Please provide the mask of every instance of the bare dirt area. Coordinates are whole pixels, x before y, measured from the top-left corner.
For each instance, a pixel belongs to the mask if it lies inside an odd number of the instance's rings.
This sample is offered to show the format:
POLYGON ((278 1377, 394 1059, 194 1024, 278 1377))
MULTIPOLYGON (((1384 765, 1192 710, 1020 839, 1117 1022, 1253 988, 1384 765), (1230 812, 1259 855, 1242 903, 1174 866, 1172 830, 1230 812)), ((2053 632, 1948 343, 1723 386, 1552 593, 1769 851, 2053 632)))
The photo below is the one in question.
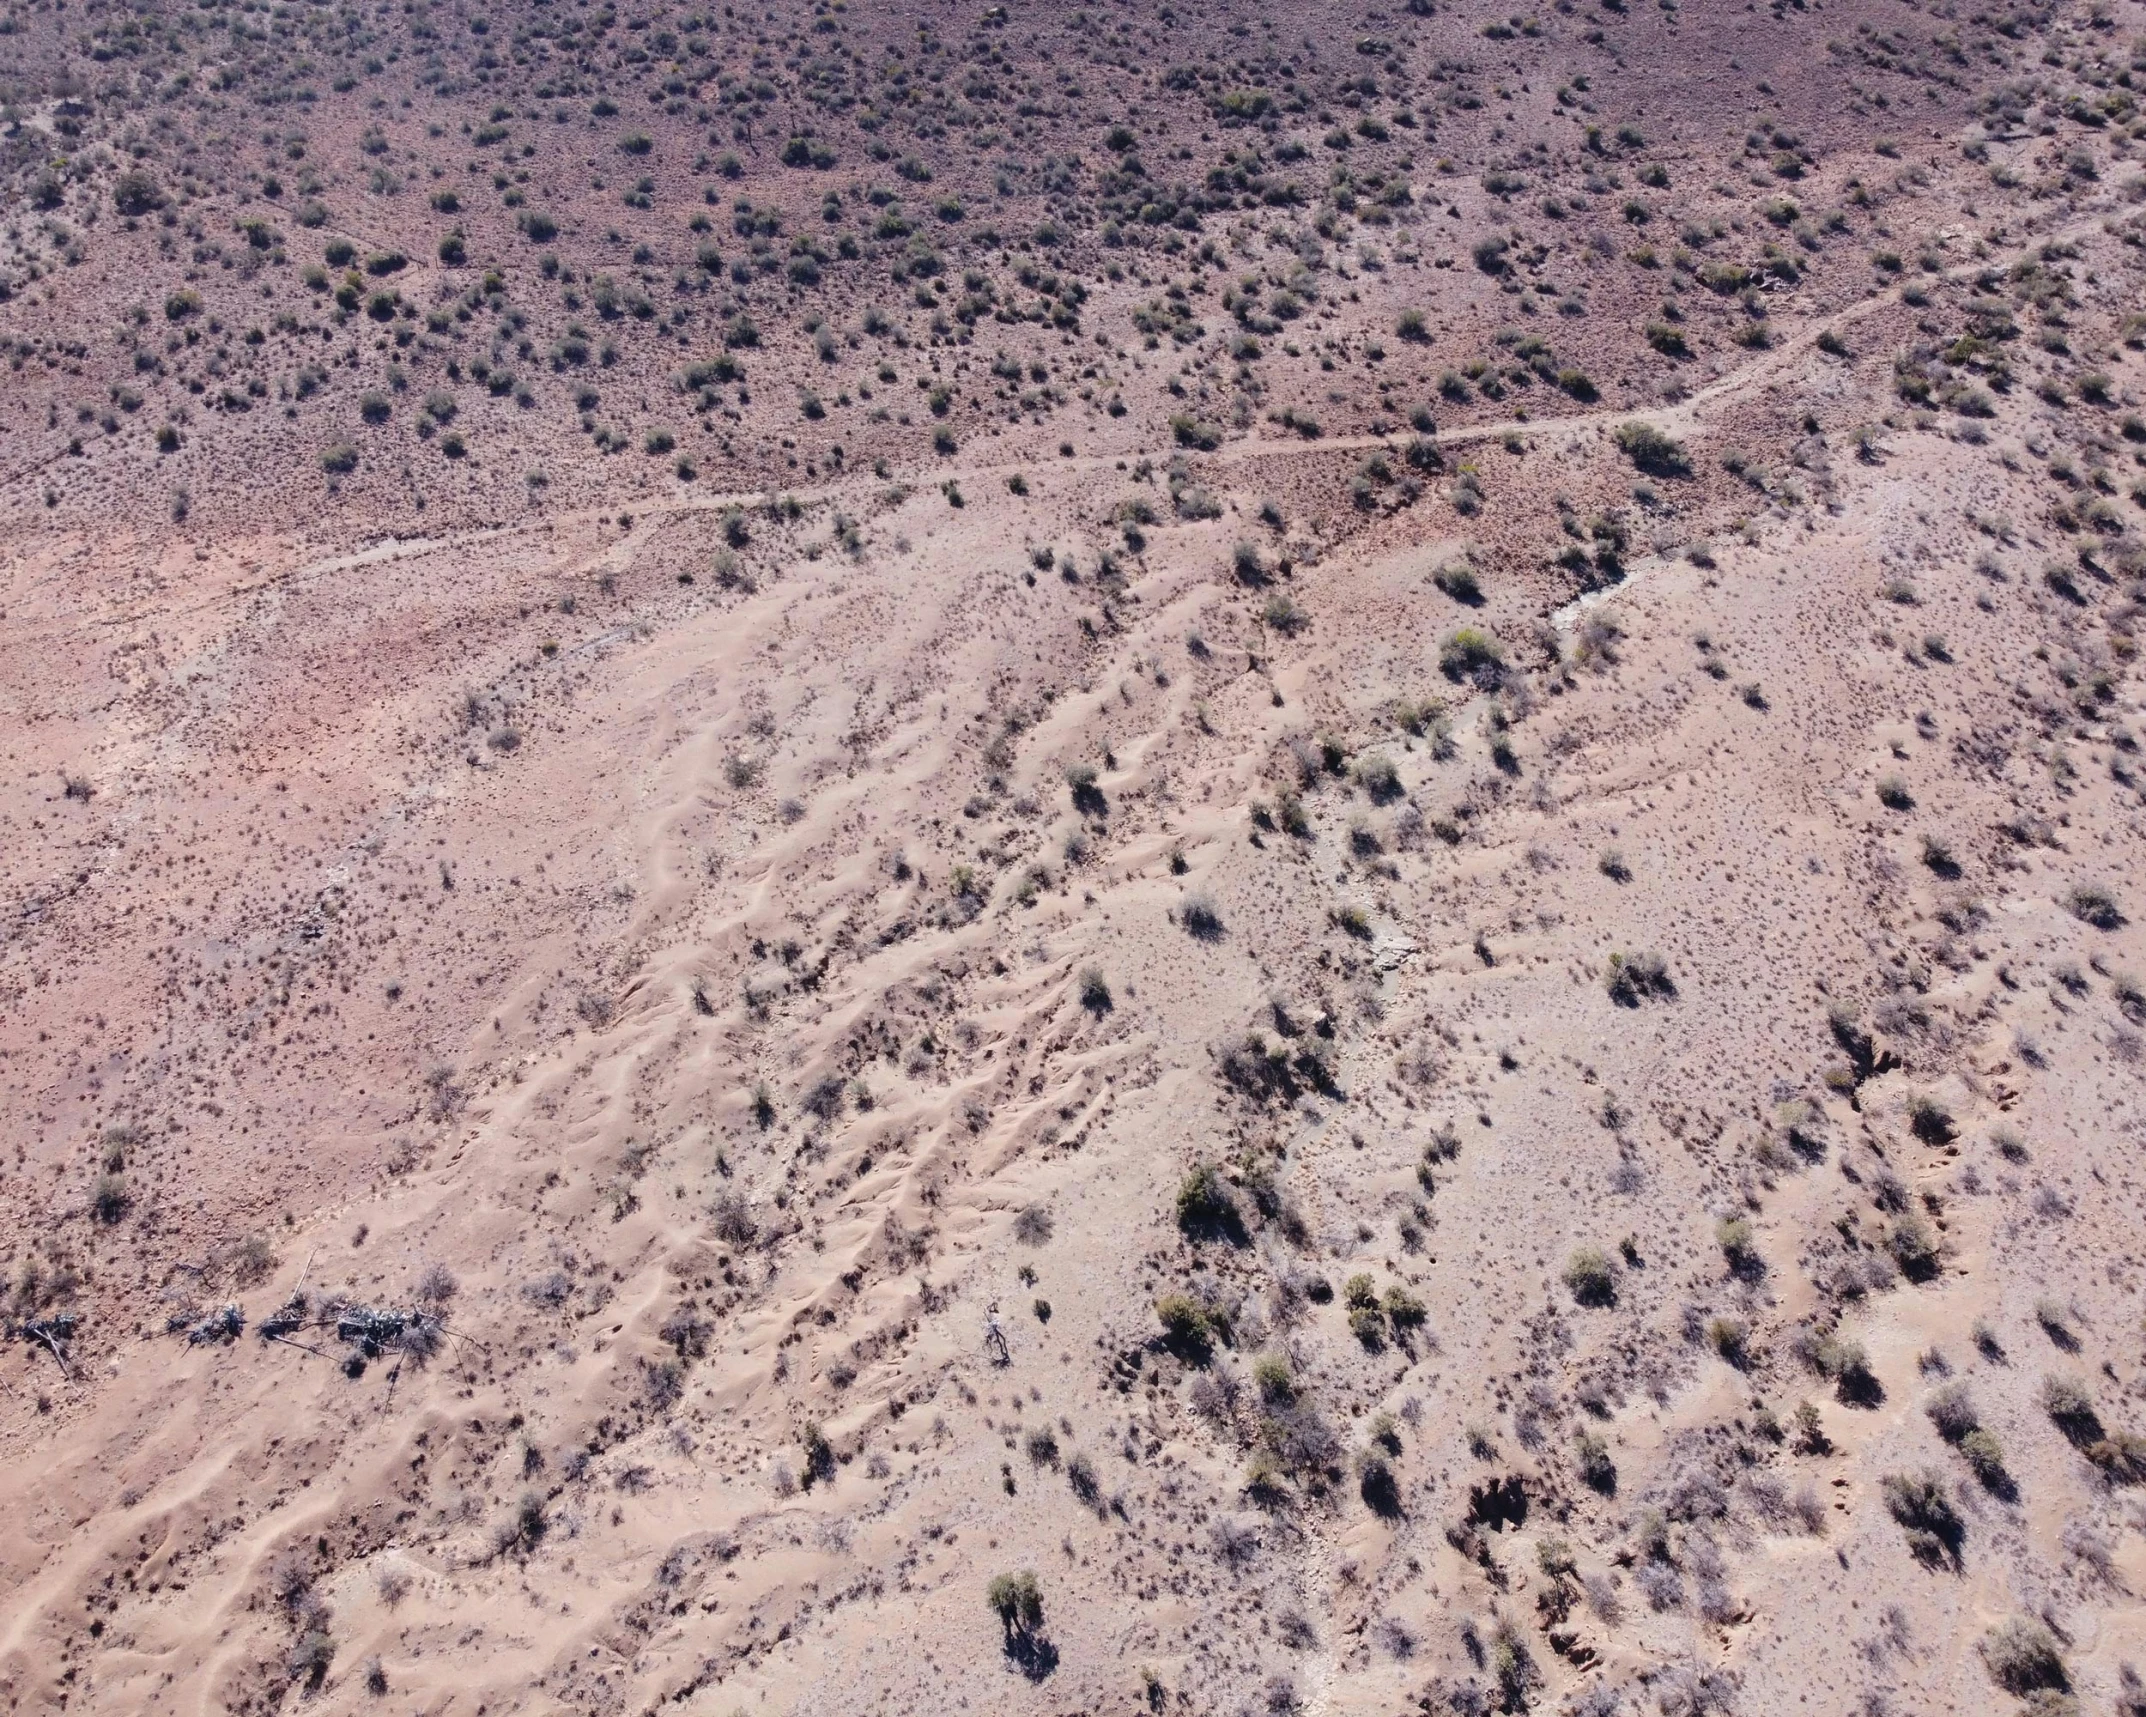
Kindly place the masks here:
POLYGON ((0 1704, 8 1712, 851 1713, 2146 1713, 2145 932, 2137 634, 2146 611, 2146 14, 2137 6, 1448 6, 735 7, 46 1, 0 11, 0 761, 0 1704))

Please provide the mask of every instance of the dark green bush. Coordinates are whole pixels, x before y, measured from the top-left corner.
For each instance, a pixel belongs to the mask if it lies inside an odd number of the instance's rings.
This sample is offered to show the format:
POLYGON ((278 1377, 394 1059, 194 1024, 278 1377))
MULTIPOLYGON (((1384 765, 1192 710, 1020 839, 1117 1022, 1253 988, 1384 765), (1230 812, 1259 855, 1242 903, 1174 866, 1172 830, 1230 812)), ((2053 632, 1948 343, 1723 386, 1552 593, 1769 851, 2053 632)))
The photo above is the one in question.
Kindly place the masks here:
POLYGON ((1563 1279, 1577 1301, 1586 1306, 1605 1307, 1614 1304, 1616 1296, 1616 1271, 1607 1253, 1592 1244, 1575 1249, 1565 1268, 1563 1279))
POLYGON ((1965 1524, 1946 1492, 1942 1474, 1934 1470, 1919 1474, 1894 1473, 1881 1478, 1881 1490, 1889 1513, 1903 1529, 1912 1555, 1927 1564, 1957 1563, 1965 1535, 1965 1524))
POLYGON ((1176 1199, 1176 1219, 1181 1230, 1196 1238, 1207 1238, 1236 1226, 1241 1220, 1234 1201, 1221 1174, 1212 1164, 1200 1163, 1188 1172, 1181 1184, 1176 1199))
POLYGON ((1642 421, 1634 420, 1619 426, 1614 435, 1615 443, 1636 468, 1650 475, 1665 477, 1684 477, 1690 474, 1690 461, 1682 446, 1663 432, 1642 421))

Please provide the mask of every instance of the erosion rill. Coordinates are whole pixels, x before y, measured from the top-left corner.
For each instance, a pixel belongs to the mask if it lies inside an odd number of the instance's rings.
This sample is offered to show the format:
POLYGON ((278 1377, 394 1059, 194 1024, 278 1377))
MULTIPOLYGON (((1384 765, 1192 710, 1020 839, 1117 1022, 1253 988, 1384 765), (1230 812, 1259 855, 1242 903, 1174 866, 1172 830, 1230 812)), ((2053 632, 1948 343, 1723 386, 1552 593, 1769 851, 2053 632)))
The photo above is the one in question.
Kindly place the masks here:
POLYGON ((0 752, 0 1519, 0 1693, 9 1712, 846 1713, 2146 1713, 2140 1194, 2146 1007, 2138 645, 2146 564, 2146 15, 2134 0, 2038 7, 1352 4, 261 6, 18 4, 0 21, 0 752))

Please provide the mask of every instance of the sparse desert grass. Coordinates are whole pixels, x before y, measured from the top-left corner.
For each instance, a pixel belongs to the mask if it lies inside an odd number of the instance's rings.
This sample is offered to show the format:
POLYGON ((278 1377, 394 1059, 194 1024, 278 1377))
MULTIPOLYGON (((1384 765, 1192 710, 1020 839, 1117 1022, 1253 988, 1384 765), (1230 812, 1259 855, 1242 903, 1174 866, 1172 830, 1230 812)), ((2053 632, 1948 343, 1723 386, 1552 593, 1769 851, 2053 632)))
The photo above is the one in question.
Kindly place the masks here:
MULTIPOLYGON (((1302 53, 1241 7, 1153 16, 979 7, 925 31, 859 6, 588 18, 278 9, 16 10, 5 27, 18 132, 0 319, 12 398, 9 628, 26 805, 5 842, 11 946, 41 1028, 12 1034, 8 1075, 59 1128, 5 1190, 12 1414, 63 1458, 0 1480, 80 1527, 28 1552, 26 1638, 83 1634, 68 1547, 118 1559, 199 1462, 75 1483, 66 1449, 134 1447, 141 1413, 271 1413, 312 1476, 289 1594, 246 1591, 248 1558, 179 1549, 186 1593, 89 1592, 101 1638, 36 1673, 91 1706, 147 1639, 173 1700, 512 1701, 549 1673, 546 1629, 492 1629, 468 1652, 395 1643, 410 1564, 335 1527, 375 1504, 336 1439, 430 1451, 403 1481, 432 1610, 558 1612, 594 1641, 711 1600, 748 1622, 798 1555, 839 1565, 805 1641, 886 1702, 864 1638, 928 1636, 945 1686, 1016 1669, 1063 1707, 1665 1711, 1778 1704, 1733 1639, 1805 1630, 1828 1529, 1865 1589, 1847 1698, 1942 1676, 1947 1635, 1887 1607, 1913 1590, 2112 1614, 2146 1445, 2125 1429, 2129 1318, 2098 1273, 2125 1215, 2053 1118, 2030 1150, 1989 1113, 2135 1074, 2146 1000, 2121 974, 2138 608, 2138 276, 2120 15, 1919 21, 1775 10, 1762 57, 1816 65, 1837 36, 1867 94, 1814 115, 1808 77, 1770 93, 1761 135, 1731 108, 1647 120, 1725 39, 1604 19, 1473 19, 1411 0, 1302 53), (351 1376, 234 1335, 300 1286, 308 1319, 372 1281, 384 1303, 456 1315, 430 1360, 351 1376), (1940 23, 1945 99, 1994 140, 1870 153, 1940 23), (2003 1326, 1944 1341, 1965 1375, 1903 1362, 1961 1294, 2003 1326), (1647 578, 1562 633, 1531 616, 1646 562, 1647 578), (1755 363, 1864 294, 1877 247, 1880 291, 1806 362, 1755 363), (744 1479, 737 1535, 686 1532, 725 1475, 744 1479), (1438 1601, 1387 1562, 1448 1538, 1438 1601), (1043 1641, 1045 1556, 1051 1619, 1084 1629, 1071 1675, 1043 1641), (959 1555, 870 1522, 959 1522, 959 1555), (952 1610, 914 1561, 976 1565, 952 1610), (2044 1340, 2081 1381, 2036 1409, 2044 1340), (1862 1327, 1911 1400, 1885 1415, 1862 1327), (1973 230, 1945 252, 1930 223, 1973 200, 1973 230), (1513 1339, 1540 1378, 1473 1363, 1513 1339), (1841 1399, 1795 1403, 1799 1356, 1841 1399)), ((660 1641, 575 1668, 553 1693, 642 1709, 692 1675, 660 1641)), ((2054 1624, 2033 1654, 1986 1647, 1993 1703, 2072 1697, 2054 1624)), ((270 1529, 289 1462, 215 1471, 216 1515, 270 1529)), ((2079 1658, 2080 1703, 2140 1704, 2104 1642, 2079 1658)))

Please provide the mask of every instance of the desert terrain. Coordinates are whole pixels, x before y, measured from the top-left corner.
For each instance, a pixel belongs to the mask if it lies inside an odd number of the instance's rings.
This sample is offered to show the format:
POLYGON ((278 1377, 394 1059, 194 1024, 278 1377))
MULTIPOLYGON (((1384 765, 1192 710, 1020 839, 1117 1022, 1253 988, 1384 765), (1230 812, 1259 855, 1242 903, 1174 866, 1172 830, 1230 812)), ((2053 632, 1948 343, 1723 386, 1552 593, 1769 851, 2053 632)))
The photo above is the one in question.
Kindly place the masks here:
POLYGON ((1382 1714, 2146 1713, 2146 818, 2138 637, 2146 611, 2146 6, 1899 0, 1164 5, 14 0, 0 39, 0 1712, 1382 1714))

